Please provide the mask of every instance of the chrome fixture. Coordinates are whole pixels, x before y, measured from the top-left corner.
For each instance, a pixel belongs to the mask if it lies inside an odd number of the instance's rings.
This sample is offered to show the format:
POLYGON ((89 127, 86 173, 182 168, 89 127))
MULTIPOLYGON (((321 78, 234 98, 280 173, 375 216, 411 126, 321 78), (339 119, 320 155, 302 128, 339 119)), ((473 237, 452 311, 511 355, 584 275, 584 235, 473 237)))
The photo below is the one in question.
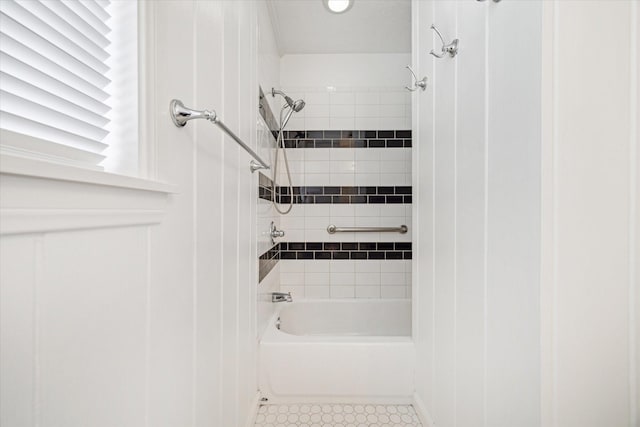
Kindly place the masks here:
POLYGON ((273 292, 274 293, 271 293, 272 297, 272 301, 273 303, 284 302, 292 302, 292 297, 290 292, 286 293, 277 292, 273 292))
POLYGON ((216 111, 204 110, 196 110, 186 107, 180 100, 174 99, 170 102, 170 115, 173 122, 177 127, 184 127, 188 121, 196 119, 205 119, 215 124, 220 128, 254 158, 250 163, 250 169, 252 173, 260 169, 270 169, 270 166, 265 163, 257 154, 223 123, 217 116, 216 111))
POLYGON ((285 232, 282 230, 277 230, 275 223, 272 221, 270 225, 270 234, 272 245, 275 245, 275 238, 280 238, 285 236, 285 232))
POLYGON ((418 90, 416 89, 421 88, 423 92, 424 91, 426 90, 427 84, 427 76, 423 77, 423 79, 419 80, 418 80, 416 75, 412 69, 408 64, 406 67, 411 73, 413 77, 413 82, 412 87, 406 86, 405 87, 407 90, 412 92, 418 90))
POLYGON ((407 233, 408 229, 407 225, 402 225, 399 227, 337 227, 334 225, 329 225, 327 228, 327 232, 330 234, 334 234, 338 232, 396 232, 402 234, 407 233))
POLYGON ((347 12, 353 5, 354 0, 322 0, 323 4, 328 11, 335 14, 339 14, 347 12))
POLYGON ((276 143, 276 147, 274 165, 272 177, 272 181, 273 185, 272 190, 273 197, 272 202, 273 206, 277 212, 284 215, 289 213, 293 206, 293 188, 286 150, 282 136, 283 135, 283 131, 291 116, 295 112, 300 112, 306 104, 304 100, 300 99, 294 101, 282 91, 272 88, 271 94, 274 98, 277 94, 283 97, 286 103, 280 110, 280 117, 279 128, 276 143), (291 197, 288 208, 281 211, 277 204, 275 195, 276 195, 275 189, 277 177, 279 153, 282 149, 285 165, 285 169, 287 173, 288 185, 291 197), (286 109, 290 110, 287 113, 285 118, 283 120, 283 114, 286 109))
POLYGON ((448 54, 452 58, 456 56, 458 52, 458 47, 459 39, 454 39, 450 44, 446 44, 441 34, 437 28, 432 24, 430 28, 434 30, 440 39, 442 43, 441 54, 437 54, 431 49, 430 54, 438 58, 442 58, 448 54))

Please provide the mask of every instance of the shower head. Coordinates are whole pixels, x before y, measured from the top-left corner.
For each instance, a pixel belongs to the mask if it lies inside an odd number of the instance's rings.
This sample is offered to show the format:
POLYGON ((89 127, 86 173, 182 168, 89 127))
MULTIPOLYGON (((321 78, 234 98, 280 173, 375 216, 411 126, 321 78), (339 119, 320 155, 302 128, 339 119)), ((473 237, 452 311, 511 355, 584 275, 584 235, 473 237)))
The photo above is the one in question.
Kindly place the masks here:
POLYGON ((283 96, 284 99, 287 104, 293 111, 297 113, 303 109, 305 105, 305 101, 301 99, 294 101, 288 96, 283 92, 274 88, 272 88, 272 95, 274 98, 277 94, 283 96))

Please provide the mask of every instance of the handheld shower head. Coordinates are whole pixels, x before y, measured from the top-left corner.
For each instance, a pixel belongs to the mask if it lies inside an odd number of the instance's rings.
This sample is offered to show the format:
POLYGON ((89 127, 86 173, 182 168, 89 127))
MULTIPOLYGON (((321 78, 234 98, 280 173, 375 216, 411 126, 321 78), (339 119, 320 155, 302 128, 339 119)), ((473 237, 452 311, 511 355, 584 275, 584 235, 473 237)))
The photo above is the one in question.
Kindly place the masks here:
POLYGON ((301 99, 294 101, 288 96, 283 92, 274 88, 272 88, 272 96, 275 97, 277 93, 277 95, 281 95, 284 99, 287 104, 294 112, 298 112, 302 110, 303 109, 305 105, 305 101, 301 99))

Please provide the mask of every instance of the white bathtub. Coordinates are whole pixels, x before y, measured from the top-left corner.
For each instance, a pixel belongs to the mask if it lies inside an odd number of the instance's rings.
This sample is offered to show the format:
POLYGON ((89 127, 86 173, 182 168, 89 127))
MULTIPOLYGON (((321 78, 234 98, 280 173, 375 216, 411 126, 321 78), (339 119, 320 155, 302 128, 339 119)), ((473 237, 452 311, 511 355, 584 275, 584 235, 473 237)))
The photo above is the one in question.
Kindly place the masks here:
POLYGON ((305 401, 338 402, 368 402, 409 403, 413 392, 413 374, 415 363, 415 352, 411 334, 411 301, 404 300, 303 300, 298 302, 281 304, 264 333, 260 343, 259 366, 259 386, 263 397, 275 402, 300 402, 305 401))

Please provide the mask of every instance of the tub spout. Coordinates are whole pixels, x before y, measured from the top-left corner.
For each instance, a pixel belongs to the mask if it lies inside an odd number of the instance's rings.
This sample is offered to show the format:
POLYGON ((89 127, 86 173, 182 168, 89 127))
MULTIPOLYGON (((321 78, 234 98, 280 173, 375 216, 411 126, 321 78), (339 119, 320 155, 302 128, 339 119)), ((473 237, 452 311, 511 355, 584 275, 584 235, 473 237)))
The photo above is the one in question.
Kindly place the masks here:
POLYGON ((290 292, 288 293, 274 292, 270 295, 272 295, 272 301, 273 303, 282 302, 292 302, 292 297, 290 292))

